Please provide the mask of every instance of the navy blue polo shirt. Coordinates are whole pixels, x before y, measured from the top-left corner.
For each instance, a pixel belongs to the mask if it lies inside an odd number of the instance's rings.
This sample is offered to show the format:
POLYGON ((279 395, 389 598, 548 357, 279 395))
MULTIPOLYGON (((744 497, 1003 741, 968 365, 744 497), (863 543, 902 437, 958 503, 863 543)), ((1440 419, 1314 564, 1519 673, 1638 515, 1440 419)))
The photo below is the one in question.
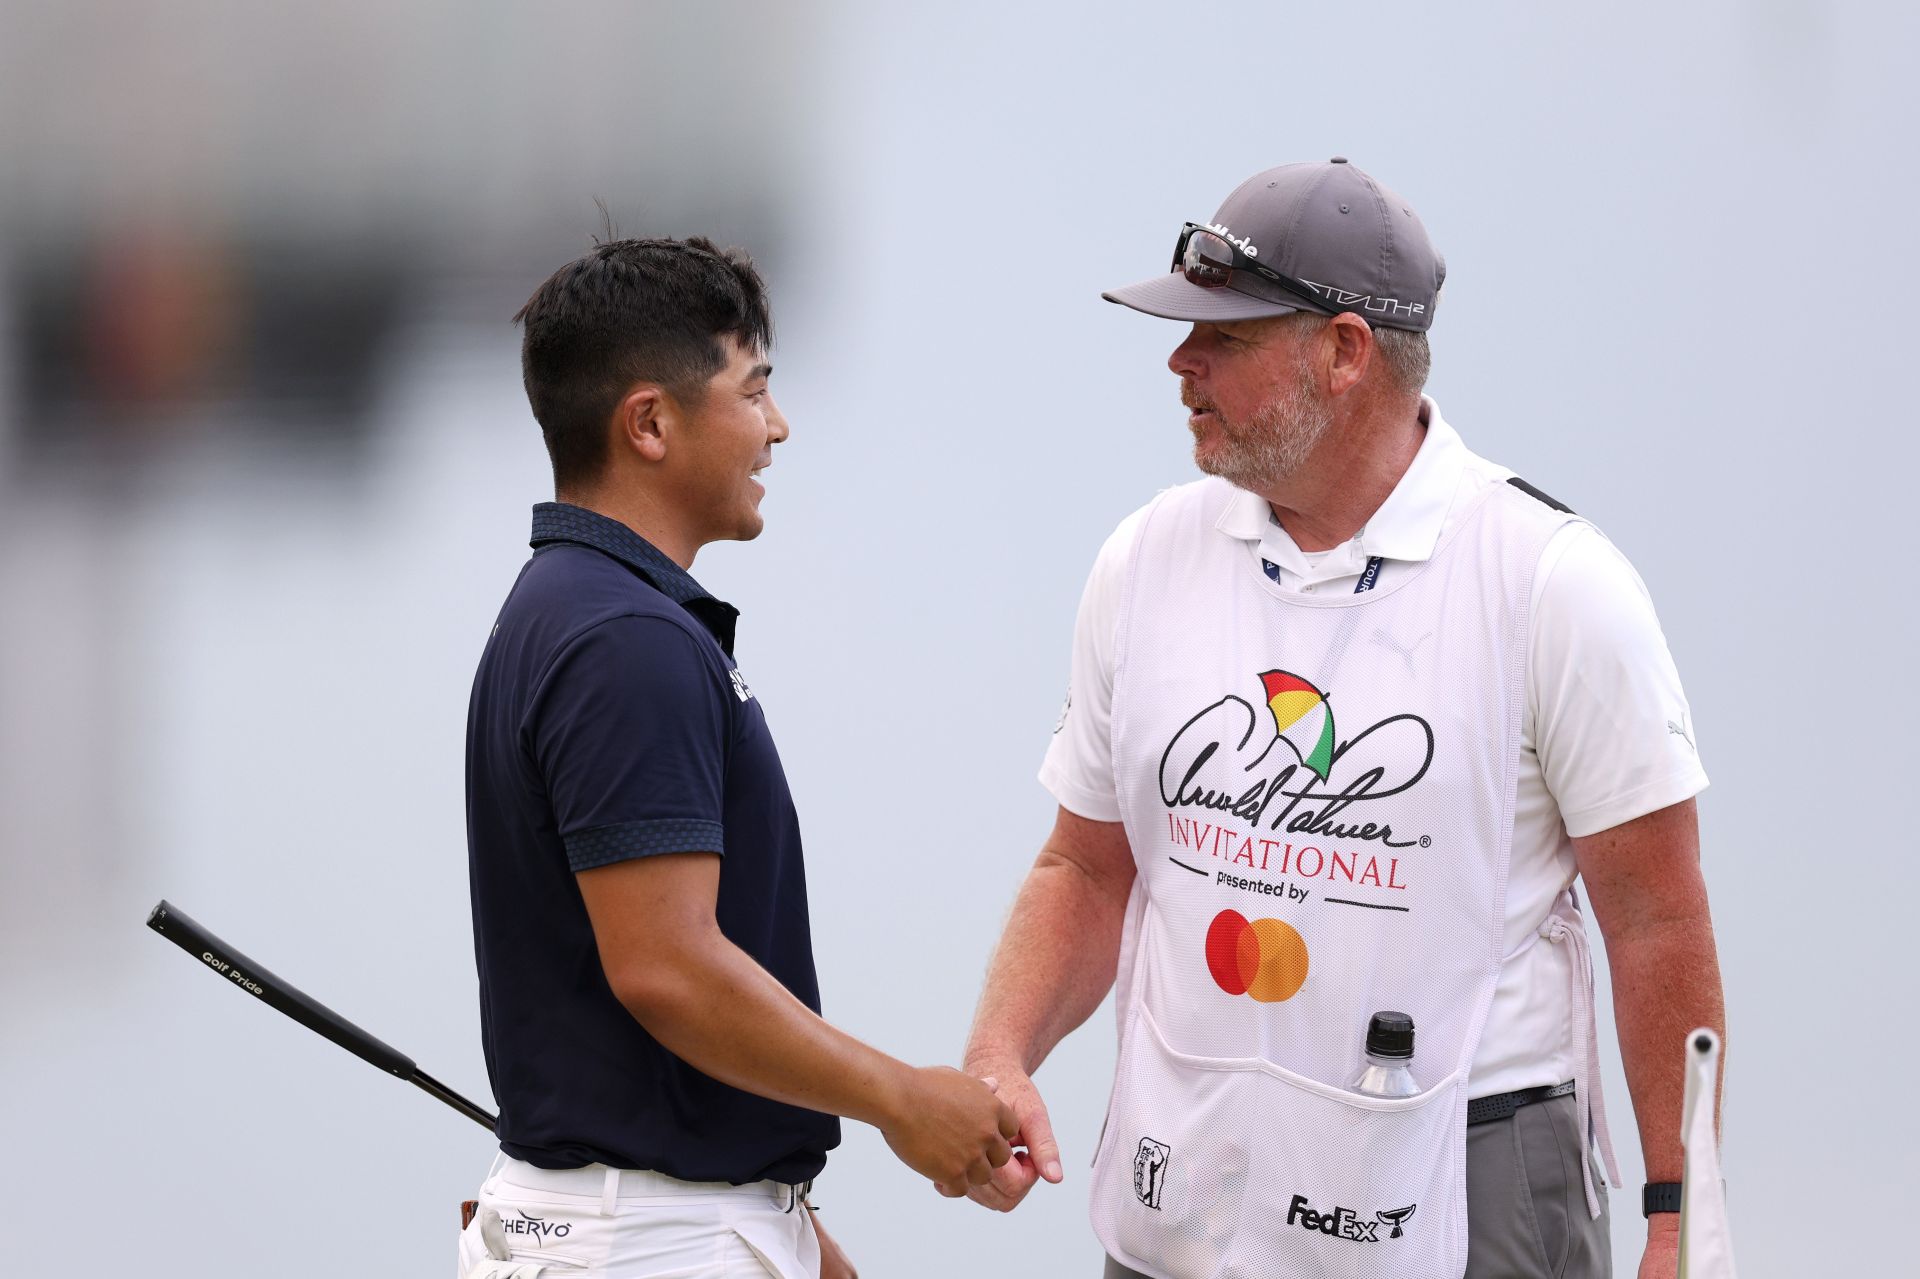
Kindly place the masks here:
POLYGON ((722 854, 716 911, 719 929, 809 1007, 819 1011, 798 821, 763 711, 731 658, 736 613, 628 527, 580 507, 547 502, 534 508, 531 558, 509 594, 482 655, 471 698, 466 746, 470 877, 485 1056, 500 1114, 499 1141, 509 1155, 548 1169, 600 1163, 699 1181, 807 1180, 817 1174, 840 1137, 837 1118, 759 1097, 714 1080, 665 1050, 615 998, 605 978, 575 873, 631 858, 693 850, 722 854))

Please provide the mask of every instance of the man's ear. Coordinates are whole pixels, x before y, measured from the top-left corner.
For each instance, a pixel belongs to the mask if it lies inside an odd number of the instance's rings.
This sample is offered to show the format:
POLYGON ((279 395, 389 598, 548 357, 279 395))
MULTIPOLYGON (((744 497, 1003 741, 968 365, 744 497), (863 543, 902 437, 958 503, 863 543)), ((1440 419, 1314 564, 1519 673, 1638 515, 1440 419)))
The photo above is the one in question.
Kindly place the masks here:
POLYGON ((1330 365, 1328 370, 1331 393, 1337 396, 1351 389, 1361 381, 1370 365, 1374 347, 1371 330, 1364 320, 1348 312, 1333 316, 1324 333, 1331 345, 1330 365))
POLYGON ((658 463, 666 457, 666 438, 671 429, 676 406, 662 387, 653 383, 638 383, 621 399, 614 413, 614 443, 616 448, 630 453, 649 463, 658 463))

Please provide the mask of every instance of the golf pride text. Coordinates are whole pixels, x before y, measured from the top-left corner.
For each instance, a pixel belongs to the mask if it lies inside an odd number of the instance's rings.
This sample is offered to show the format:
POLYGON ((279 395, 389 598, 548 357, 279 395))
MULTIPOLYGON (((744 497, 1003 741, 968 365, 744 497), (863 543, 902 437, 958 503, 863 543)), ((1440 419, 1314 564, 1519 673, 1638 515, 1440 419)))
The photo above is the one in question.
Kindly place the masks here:
POLYGON ((222 974, 230 978, 233 982, 257 996, 264 994, 264 988, 227 963, 209 952, 203 952, 201 958, 206 964, 222 974))

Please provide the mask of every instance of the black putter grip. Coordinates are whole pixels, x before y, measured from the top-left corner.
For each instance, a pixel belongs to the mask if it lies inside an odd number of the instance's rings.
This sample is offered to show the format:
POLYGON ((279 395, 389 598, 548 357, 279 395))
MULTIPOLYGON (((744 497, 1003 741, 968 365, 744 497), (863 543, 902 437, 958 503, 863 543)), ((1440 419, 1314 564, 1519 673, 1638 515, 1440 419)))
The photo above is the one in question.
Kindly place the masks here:
POLYGON ((239 988, 380 1069, 407 1081, 414 1081, 419 1072, 413 1060, 341 1017, 219 939, 163 899, 150 913, 147 926, 173 942, 239 988))

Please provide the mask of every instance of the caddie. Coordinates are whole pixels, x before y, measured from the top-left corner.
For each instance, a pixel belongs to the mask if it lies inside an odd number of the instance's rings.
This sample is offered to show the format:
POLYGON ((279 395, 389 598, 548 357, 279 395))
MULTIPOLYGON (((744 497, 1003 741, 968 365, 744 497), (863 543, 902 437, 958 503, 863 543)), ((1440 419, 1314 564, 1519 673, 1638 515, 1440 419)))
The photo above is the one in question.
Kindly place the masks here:
POLYGON ((1203 479, 1167 490, 1122 522, 1097 555, 1075 622, 1069 704, 1040 771, 1060 810, 1001 937, 976 1014, 965 1065, 995 1078, 1021 1121, 1023 1150, 972 1197, 1011 1210, 1039 1179, 1061 1180, 1060 1157, 1032 1072, 1115 988, 1118 1067, 1092 1175, 1091 1212, 1110 1278, 1329 1275, 1440 1279, 1611 1275, 1606 1189, 1618 1182, 1603 1103, 1586 903, 1607 943, 1619 1040, 1650 1181, 1642 1278, 1675 1273, 1684 1033, 1724 1025, 1721 986, 1699 856, 1694 796, 1706 786, 1686 699, 1644 584, 1597 527, 1509 470, 1475 454, 1423 390, 1445 265, 1408 201, 1340 157, 1254 174, 1206 221, 1179 228, 1169 271, 1103 296, 1191 327, 1170 357, 1203 479), (1367 1081, 1412 1073, 1400 1096, 1367 1081))

